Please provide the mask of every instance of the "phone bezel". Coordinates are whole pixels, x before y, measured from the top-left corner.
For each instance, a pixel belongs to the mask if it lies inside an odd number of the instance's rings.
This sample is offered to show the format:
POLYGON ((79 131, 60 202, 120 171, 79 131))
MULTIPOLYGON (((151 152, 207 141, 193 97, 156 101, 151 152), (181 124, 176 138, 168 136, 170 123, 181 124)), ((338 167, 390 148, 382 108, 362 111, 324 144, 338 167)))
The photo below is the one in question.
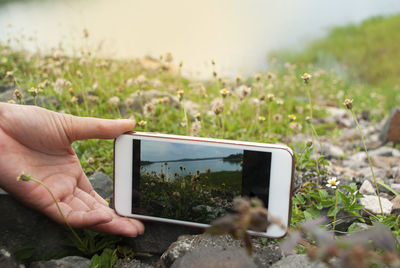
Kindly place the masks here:
MULTIPOLYGON (((280 219, 288 227, 290 223, 292 196, 291 195, 293 185, 294 171, 294 155, 290 148, 284 145, 270 144, 229 140, 205 138, 164 134, 137 132, 130 132, 117 137, 114 141, 114 195, 113 202, 114 208, 117 214, 123 216, 132 217, 137 219, 154 221, 177 224, 201 228, 206 228, 211 226, 207 224, 141 215, 131 213, 132 187, 132 179, 128 180, 120 179, 122 173, 128 173, 130 178, 132 178, 132 146, 129 146, 132 139, 136 138, 150 140, 160 140, 164 141, 173 140, 179 142, 205 145, 206 142, 209 146, 218 146, 272 152, 269 201, 268 205, 270 214, 280 219), (286 166, 289 162, 291 167, 286 166), (280 174, 278 178, 278 170, 280 174)), ((275 238, 279 238, 286 235, 286 231, 277 225, 273 224, 267 228, 267 232, 259 232, 249 231, 250 234, 264 237, 275 238)))

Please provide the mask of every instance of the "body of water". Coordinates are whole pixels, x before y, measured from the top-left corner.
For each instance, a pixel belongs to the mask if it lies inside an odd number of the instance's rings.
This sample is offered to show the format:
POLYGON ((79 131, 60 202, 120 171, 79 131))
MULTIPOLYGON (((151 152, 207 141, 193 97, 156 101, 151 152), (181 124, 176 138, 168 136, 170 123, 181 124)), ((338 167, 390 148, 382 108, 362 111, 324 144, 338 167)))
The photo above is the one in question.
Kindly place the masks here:
POLYGON ((191 174, 196 174, 198 169, 201 173, 206 173, 209 168, 210 172, 225 171, 237 171, 242 169, 240 163, 236 162, 223 161, 221 157, 220 159, 202 160, 189 161, 179 162, 165 162, 168 164, 164 166, 164 163, 154 163, 149 165, 145 165, 141 167, 141 171, 150 173, 154 171, 158 174, 162 173, 166 175, 166 178, 171 180, 175 177, 175 173, 179 174, 179 176, 185 176, 191 174), (180 169, 181 165, 184 169, 180 169))
POLYGON ((312 39, 324 36, 330 27, 352 23, 357 23, 371 16, 392 14, 400 12, 400 0, 351 0, 302 0, 208 0, 198 1, 176 0, 163 1, 155 0, 44 0, 36 1, 8 1, 0 5, 0 41, 5 42, 10 38, 13 47, 48 52, 53 48, 62 48, 67 54, 76 54, 82 47, 89 48, 102 56, 117 58, 138 57, 149 55, 156 57, 170 51, 177 62, 183 61, 183 75, 201 78, 210 78, 213 68, 210 62, 211 58, 215 59, 217 72, 223 76, 246 75, 266 69, 266 58, 269 51, 282 48, 299 49, 312 39), (84 27, 89 31, 89 39, 82 39, 84 27))

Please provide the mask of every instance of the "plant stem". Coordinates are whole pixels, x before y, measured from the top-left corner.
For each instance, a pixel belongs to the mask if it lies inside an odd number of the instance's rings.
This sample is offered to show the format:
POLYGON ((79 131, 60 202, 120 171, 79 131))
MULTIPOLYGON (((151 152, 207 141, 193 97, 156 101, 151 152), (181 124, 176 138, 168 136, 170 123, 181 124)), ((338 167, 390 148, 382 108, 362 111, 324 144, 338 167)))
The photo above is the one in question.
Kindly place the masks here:
POLYGON ((31 180, 41 185, 48 191, 52 198, 58 210, 64 221, 74 236, 79 242, 83 248, 87 249, 83 242, 78 235, 71 226, 61 210, 61 209, 59 206, 58 202, 52 192, 48 187, 48 186, 41 181, 37 179, 30 177, 30 181, 31 180))
POLYGON ((334 213, 333 228, 332 227, 333 234, 335 231, 336 221, 337 211, 338 195, 337 191, 339 190, 335 189, 335 209, 334 213))
POLYGON ((382 216, 384 216, 383 210, 381 202, 379 190, 376 179, 373 169, 371 160, 365 143, 362 131, 359 125, 358 121, 354 112, 352 109, 350 109, 357 126, 360 133, 361 138, 364 149, 366 153, 371 171, 376 189, 379 203, 380 208, 382 216))
MULTIPOLYGON (((310 109, 310 122, 312 138, 312 142, 314 143, 314 132, 317 138, 318 136, 318 135, 314 127, 313 126, 313 115, 312 102, 311 95, 308 84, 306 86, 306 90, 308 97, 310 109)), ((318 175, 318 176, 320 175, 319 164, 319 153, 317 149, 316 151, 316 167, 318 175)), ((322 145, 318 137, 317 140, 320 146, 321 154, 323 153, 322 149, 322 145)), ((318 181, 317 182, 318 184, 318 181)))

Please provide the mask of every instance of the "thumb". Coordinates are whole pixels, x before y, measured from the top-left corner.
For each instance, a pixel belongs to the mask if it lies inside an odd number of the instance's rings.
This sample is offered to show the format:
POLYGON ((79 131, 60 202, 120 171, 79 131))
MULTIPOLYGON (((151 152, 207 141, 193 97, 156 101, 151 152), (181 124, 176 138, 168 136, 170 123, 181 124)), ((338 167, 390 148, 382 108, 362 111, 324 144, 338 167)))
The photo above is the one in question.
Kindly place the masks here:
POLYGON ((125 132, 132 130, 135 125, 135 121, 128 119, 119 119, 115 120, 111 119, 101 119, 89 117, 81 117, 69 115, 65 115, 69 117, 67 121, 70 121, 69 127, 66 131, 69 138, 71 142, 76 140, 93 139, 108 139, 115 138, 125 132))

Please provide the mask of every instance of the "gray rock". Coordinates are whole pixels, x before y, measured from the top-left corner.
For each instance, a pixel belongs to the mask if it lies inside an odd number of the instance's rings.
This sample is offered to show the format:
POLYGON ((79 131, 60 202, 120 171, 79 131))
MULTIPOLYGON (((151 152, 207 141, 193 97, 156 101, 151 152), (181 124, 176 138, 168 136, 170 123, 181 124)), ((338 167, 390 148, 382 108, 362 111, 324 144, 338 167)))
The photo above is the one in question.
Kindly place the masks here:
POLYGON ((114 268, 155 268, 156 266, 151 265, 144 263, 139 260, 135 259, 126 258, 124 259, 119 259, 113 267, 114 268))
MULTIPOLYGON (((15 88, 14 87, 10 87, 10 89, 6 90, 2 93, 0 95, 0 102, 9 102, 7 101, 12 100, 16 101, 15 97, 14 96, 14 92, 15 88)), ((26 95, 22 92, 21 92, 23 96, 26 95)))
POLYGON ((400 157, 396 157, 392 156, 388 157, 380 156, 372 156, 371 159, 373 166, 384 169, 390 172, 391 168, 399 165, 400 161, 400 157))
POLYGON ((57 259, 46 261, 40 261, 34 262, 30 264, 29 268, 88 268, 90 264, 90 260, 86 258, 79 256, 70 256, 59 259, 57 259))
POLYGON ((23 267, 25 266, 19 264, 15 259, 13 255, 6 249, 4 248, 0 248, 0 267, 14 268, 23 267))
POLYGON ((393 210, 398 210, 399 212, 400 208, 400 196, 396 196, 395 198, 391 200, 391 201, 393 205, 393 210))
MULTIPOLYGON (((369 165, 365 167, 359 170, 358 169, 358 174, 366 179, 370 179, 372 182, 373 178, 372 173, 370 168, 369 165)), ((388 173, 387 171, 381 168, 373 168, 374 173, 376 178, 384 180, 387 177, 388 173)))
POLYGON ((212 268, 243 268, 241 267, 257 268, 251 257, 249 257, 244 249, 234 248, 225 249, 205 248, 198 248, 179 258, 172 264, 171 268, 201 268, 205 267, 212 268))
POLYGON ((382 146, 377 149, 373 150, 369 150, 369 153, 370 157, 377 156, 383 156, 385 157, 396 156, 397 153, 398 155, 397 149, 392 148, 384 146, 382 146))
POLYGON ((139 252, 147 252, 153 254, 157 254, 161 255, 165 251, 167 250, 170 245, 178 239, 178 237, 184 234, 198 234, 203 232, 204 230, 197 228, 193 228, 185 226, 176 225, 157 222, 152 222, 148 221, 144 222, 145 226, 145 232, 143 235, 133 238, 124 238, 124 242, 128 244, 134 251, 139 252))
POLYGON ((306 255, 302 254, 298 254, 294 255, 291 255, 286 257, 272 265, 271 268, 283 268, 281 267, 290 268, 327 268, 329 267, 325 264, 320 262, 312 262, 306 255))
POLYGON ((366 194, 369 195, 374 195, 375 193, 375 189, 372 185, 368 180, 365 180, 361 186, 359 190, 360 193, 364 195, 366 194))
POLYGON ((97 172, 90 176, 89 178, 90 184, 91 182, 93 188, 99 195, 105 199, 110 199, 113 194, 113 183, 110 177, 104 173, 102 172, 97 172))
POLYGON ((367 160, 367 156, 366 152, 363 151, 361 152, 356 153, 351 156, 350 156, 349 160, 359 162, 366 162, 367 160))
POLYGON ((327 143, 322 143, 323 153, 328 159, 333 158, 334 158, 338 159, 345 155, 345 152, 339 147, 335 145, 327 143))
POLYGON ((395 192, 400 193, 400 184, 398 183, 392 183, 390 186, 395 192))
POLYGON ((380 140, 384 143, 391 142, 397 143, 400 142, 400 107, 395 107, 392 111, 391 115, 389 117, 386 121, 380 136, 380 140))
MULTIPOLYGON (((359 199, 360 204, 362 204, 366 210, 376 215, 381 213, 380 205, 379 204, 378 197, 376 196, 368 195, 364 195, 364 197, 359 199)), ((383 212, 385 215, 389 215, 392 211, 393 205, 388 199, 382 197, 380 198, 383 212)))
POLYGON ((0 234, 0 246, 7 248, 12 252, 22 249, 29 248, 36 248, 33 257, 39 257, 45 254, 48 256, 53 254, 56 255, 67 254, 70 252, 71 248, 65 245, 69 242, 68 235, 68 231, 62 226, 52 221, 52 220, 38 212, 21 204, 8 194, 0 194, 0 234))
MULTIPOLYGON (((233 240, 230 235, 218 236, 212 236, 208 234, 200 234, 202 235, 186 236, 182 236, 168 248, 161 257, 160 260, 159 267, 169 267, 179 258, 190 252, 203 248, 207 248, 215 250, 234 250, 243 249, 242 243, 237 240, 233 240)), ((282 256, 281 250, 275 241, 270 241, 265 245, 262 244, 258 238, 253 238, 253 254, 252 258, 254 263, 259 267, 266 267, 279 260, 282 256)))

